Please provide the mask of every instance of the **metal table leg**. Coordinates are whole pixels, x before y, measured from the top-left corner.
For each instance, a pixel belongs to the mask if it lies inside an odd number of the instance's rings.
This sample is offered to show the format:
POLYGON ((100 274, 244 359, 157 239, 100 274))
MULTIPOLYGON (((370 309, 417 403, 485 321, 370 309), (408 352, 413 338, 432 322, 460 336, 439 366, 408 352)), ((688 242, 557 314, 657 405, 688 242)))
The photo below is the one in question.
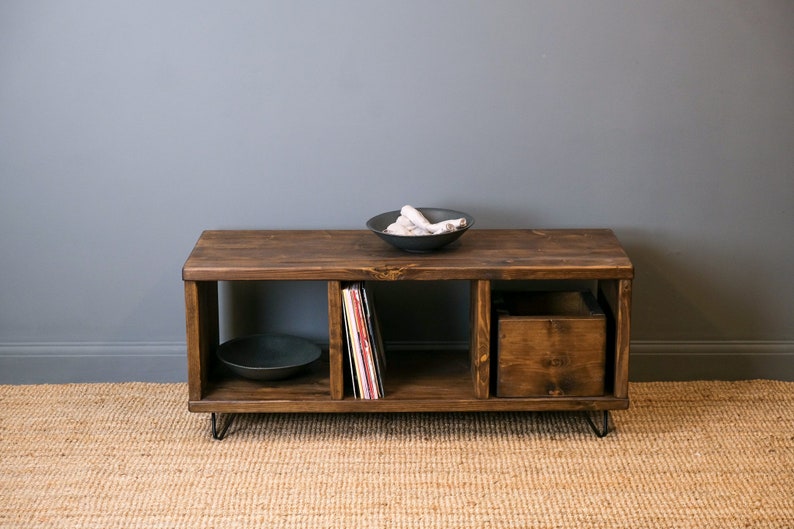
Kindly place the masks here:
POLYGON ((602 426, 600 429, 594 422, 589 412, 585 412, 585 416, 589 425, 598 438, 602 438, 606 436, 609 432, 609 410, 603 410, 602 422, 602 426))
POLYGON ((234 414, 230 414, 230 416, 223 427, 220 431, 218 431, 216 414, 214 411, 211 415, 211 423, 212 435, 215 440, 223 440, 224 437, 230 425, 234 422, 235 416, 234 414))

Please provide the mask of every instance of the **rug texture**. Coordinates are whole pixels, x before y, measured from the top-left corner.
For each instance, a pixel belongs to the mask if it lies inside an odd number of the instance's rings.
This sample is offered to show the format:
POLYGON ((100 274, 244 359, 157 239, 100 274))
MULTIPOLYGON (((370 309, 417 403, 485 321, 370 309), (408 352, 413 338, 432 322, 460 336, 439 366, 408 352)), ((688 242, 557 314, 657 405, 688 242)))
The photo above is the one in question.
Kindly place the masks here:
POLYGON ((605 439, 596 438, 580 415, 563 413, 510 413, 359 415, 241 415, 221 442, 211 439, 208 415, 187 413, 187 386, 182 384, 103 384, 0 386, 0 528, 224 528, 256 527, 319 528, 418 527, 439 528, 794 528, 794 382, 745 381, 739 382, 632 383, 630 410, 612 413, 612 431, 605 439))

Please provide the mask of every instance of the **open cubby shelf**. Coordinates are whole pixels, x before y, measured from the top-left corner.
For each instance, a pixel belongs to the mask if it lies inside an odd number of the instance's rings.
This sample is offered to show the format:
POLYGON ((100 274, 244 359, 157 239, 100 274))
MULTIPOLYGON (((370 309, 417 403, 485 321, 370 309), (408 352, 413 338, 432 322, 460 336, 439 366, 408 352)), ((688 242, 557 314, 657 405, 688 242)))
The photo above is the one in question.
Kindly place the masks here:
MULTIPOLYGON (((185 289, 189 401, 189 411, 216 413, 307 412, 539 411, 556 410, 610 410, 628 408, 628 369, 631 293, 633 266, 611 230, 603 229, 523 230, 472 230, 452 245, 431 253, 411 254, 393 248, 365 230, 207 231, 201 235, 182 270, 185 289), (511 368, 497 364, 495 333, 499 323, 491 300, 496 286, 533 284, 590 284, 605 319, 603 364, 596 367, 602 391, 584 395, 567 394, 559 389, 549 393, 502 397, 496 393, 497 370, 511 368), (468 281, 470 288, 470 337, 468 350, 389 351, 384 381, 385 396, 379 400, 353 398, 345 343, 341 291, 347 281, 442 281, 446 280, 468 281), (270 382, 246 380, 227 372, 214 357, 219 341, 218 282, 226 281, 305 281, 327 282, 328 345, 320 359, 298 377, 270 382)), ((566 354, 563 362, 577 363, 575 354, 566 354)), ((581 339, 574 334, 566 343, 575 345, 581 339)), ((550 327, 562 327, 549 319, 550 327)), ((551 345, 558 340, 546 337, 551 345)))

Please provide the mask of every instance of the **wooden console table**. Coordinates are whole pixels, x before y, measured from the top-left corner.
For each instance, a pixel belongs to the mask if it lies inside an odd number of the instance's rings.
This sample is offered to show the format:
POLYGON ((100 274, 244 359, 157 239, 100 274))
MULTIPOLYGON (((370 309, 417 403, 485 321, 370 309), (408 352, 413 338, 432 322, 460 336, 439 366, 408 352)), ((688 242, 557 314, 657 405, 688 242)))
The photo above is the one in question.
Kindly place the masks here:
POLYGON ((223 231, 206 231, 201 235, 182 270, 185 292, 189 398, 189 411, 212 413, 213 436, 223 437, 216 429, 216 414, 279 412, 371 412, 586 411, 589 424, 600 437, 609 431, 609 410, 628 408, 628 368, 633 265, 610 229, 580 229, 574 230, 472 229, 451 245, 433 253, 415 254, 395 249, 366 230, 223 231), (606 316, 606 346, 602 393, 584 396, 542 395, 502 398, 493 392, 492 294, 495 283, 506 281, 548 281, 590 284, 606 316), (346 281, 422 281, 457 280, 470 283, 470 339, 468 352, 402 352, 389 355, 384 398, 374 400, 356 399, 345 383, 346 359, 341 290, 346 281), (218 281, 294 281, 327 281, 328 347, 319 362, 298 378, 267 382, 244 380, 224 371, 214 355, 219 342, 218 281), (591 412, 602 412, 603 426, 599 429, 590 417, 591 412))

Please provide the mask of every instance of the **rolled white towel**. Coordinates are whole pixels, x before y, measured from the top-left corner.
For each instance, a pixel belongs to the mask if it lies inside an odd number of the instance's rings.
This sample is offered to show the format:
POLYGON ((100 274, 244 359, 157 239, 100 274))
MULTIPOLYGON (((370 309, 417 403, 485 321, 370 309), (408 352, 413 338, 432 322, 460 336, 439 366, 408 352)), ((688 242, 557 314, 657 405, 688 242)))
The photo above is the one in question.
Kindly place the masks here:
POLYGON ((416 226, 424 229, 429 232, 433 231, 427 228, 431 223, 427 220, 421 212, 415 208, 409 205, 404 205, 400 211, 401 215, 405 217, 409 220, 416 226))
POLYGON ((385 233, 389 233, 397 235, 413 235, 413 231, 408 228, 400 223, 394 222, 388 226, 384 231, 385 233))
POLYGON ((417 235, 417 236, 450 232, 466 226, 467 222, 465 218, 450 219, 441 221, 436 223, 432 223, 417 209, 409 205, 401 207, 400 214, 394 223, 390 224, 383 232, 401 235, 417 235))

